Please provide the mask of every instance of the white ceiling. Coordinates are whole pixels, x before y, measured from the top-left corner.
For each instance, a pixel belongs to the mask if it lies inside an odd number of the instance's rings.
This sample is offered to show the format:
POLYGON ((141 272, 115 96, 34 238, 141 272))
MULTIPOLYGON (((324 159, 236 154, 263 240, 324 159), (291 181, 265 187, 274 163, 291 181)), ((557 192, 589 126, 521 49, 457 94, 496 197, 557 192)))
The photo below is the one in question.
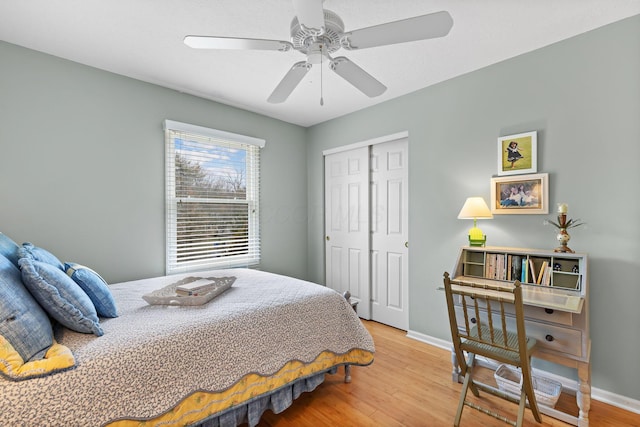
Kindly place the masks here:
POLYGON ((345 55, 388 87, 384 94, 375 98, 368 98, 327 68, 323 69, 323 88, 324 106, 320 106, 320 67, 315 65, 285 103, 269 104, 266 100, 280 80, 294 63, 305 59, 299 52, 195 50, 182 44, 185 35, 202 35, 289 40, 289 27, 295 11, 290 0, 0 0, 0 40, 57 56, 112 72, 241 108, 303 126, 310 126, 388 100, 633 15, 640 14, 640 0, 325 0, 324 7, 337 13, 343 19, 347 31, 447 9, 455 22, 447 37, 354 51, 339 50, 334 56, 345 55))

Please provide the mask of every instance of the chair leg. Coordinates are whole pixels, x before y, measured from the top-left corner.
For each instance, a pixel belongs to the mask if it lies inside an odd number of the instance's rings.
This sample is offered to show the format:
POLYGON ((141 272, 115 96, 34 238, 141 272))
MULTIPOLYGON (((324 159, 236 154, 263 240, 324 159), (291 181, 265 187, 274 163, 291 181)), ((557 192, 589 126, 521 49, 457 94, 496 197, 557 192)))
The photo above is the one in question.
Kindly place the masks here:
POLYGON ((467 392, 470 384, 472 384, 471 375, 472 367, 468 366, 465 374, 461 393, 457 410, 454 422, 454 427, 458 427, 461 419, 462 412, 464 408, 467 392))
POLYGON ((537 402, 534 391, 531 376, 531 371, 525 367, 523 367, 522 372, 523 378, 522 391, 528 399, 530 409, 536 421, 540 423, 542 420, 537 402))
MULTIPOLYGON (((469 353, 469 357, 467 365, 467 370, 470 371, 472 370, 475 364, 475 354, 473 353, 469 353)), ((473 380, 471 380, 469 386, 472 392, 475 397, 480 397, 479 392, 477 388, 473 382, 473 380)))
POLYGON ((523 387, 521 391, 519 406, 518 413, 515 425, 517 427, 521 427, 523 422, 524 414, 526 406, 527 396, 524 386, 523 387))

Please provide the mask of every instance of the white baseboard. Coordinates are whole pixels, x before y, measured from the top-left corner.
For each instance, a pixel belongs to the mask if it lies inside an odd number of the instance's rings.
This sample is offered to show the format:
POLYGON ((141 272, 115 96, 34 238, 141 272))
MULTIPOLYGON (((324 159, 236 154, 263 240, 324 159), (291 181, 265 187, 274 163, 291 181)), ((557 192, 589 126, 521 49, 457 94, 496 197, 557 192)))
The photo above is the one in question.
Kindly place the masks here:
MULTIPOLYGON (((597 400, 640 415, 640 400, 634 399, 592 386, 591 393, 593 400, 597 400)), ((430 336, 414 331, 408 330, 406 337, 440 348, 451 352, 452 346, 451 341, 445 340, 430 336)), ((544 376, 549 377, 561 383, 564 389, 570 390, 575 394, 577 387, 577 381, 545 371, 541 371, 537 369, 533 369, 533 373, 542 372, 544 376)), ((483 364, 490 365, 494 363, 485 360, 483 364)))
POLYGON ((432 345, 436 347, 450 351, 452 350, 452 342, 450 341, 444 340, 430 336, 414 331, 409 330, 407 333, 407 337, 432 345))

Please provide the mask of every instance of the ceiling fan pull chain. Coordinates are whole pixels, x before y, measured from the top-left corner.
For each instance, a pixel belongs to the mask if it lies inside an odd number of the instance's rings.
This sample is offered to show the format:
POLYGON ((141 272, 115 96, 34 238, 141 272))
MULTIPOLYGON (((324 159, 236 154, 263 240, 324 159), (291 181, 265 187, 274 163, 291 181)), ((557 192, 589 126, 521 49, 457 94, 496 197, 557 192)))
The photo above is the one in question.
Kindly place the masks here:
POLYGON ((321 44, 321 48, 320 67, 320 72, 321 76, 320 89, 321 89, 320 104, 322 106, 324 105, 323 96, 323 59, 322 50, 322 46, 321 44))

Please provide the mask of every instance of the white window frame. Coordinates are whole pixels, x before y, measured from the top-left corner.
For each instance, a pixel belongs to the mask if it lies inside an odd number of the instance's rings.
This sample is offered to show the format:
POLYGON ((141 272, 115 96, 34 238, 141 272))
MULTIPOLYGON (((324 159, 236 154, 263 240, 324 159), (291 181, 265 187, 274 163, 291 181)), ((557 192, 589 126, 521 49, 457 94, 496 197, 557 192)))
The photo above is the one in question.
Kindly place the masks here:
POLYGON ((165 266, 166 274, 173 274, 210 269, 257 265, 260 261, 259 199, 259 150, 265 146, 265 140, 252 137, 170 120, 164 120, 165 140, 166 234, 166 259, 165 266), (246 178, 246 200, 238 201, 231 199, 198 199, 194 201, 205 201, 215 203, 234 204, 243 203, 248 205, 248 250, 246 254, 225 256, 219 256, 184 262, 178 262, 177 204, 186 201, 176 197, 175 166, 175 159, 176 149, 174 141, 176 137, 187 139, 190 135, 200 141, 210 139, 211 146, 234 146, 247 150, 246 178))

